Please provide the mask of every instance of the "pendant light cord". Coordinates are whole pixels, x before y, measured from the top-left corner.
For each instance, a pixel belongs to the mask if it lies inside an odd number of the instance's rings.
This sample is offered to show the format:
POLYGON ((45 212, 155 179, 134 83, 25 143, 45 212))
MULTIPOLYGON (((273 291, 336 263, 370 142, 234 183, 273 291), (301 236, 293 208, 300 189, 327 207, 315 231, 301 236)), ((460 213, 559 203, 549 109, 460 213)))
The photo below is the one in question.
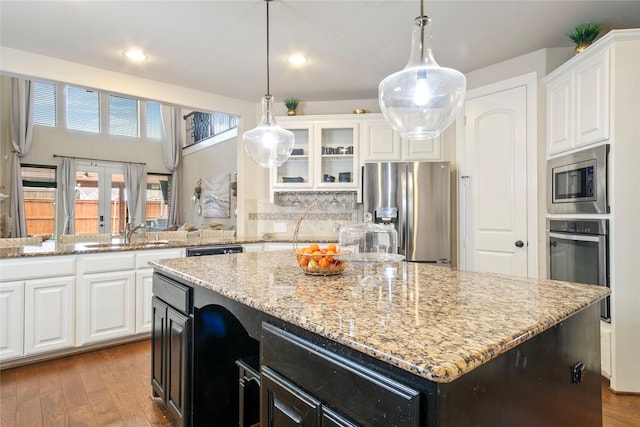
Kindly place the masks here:
POLYGON ((269 47, 269 3, 271 0, 266 0, 266 51, 267 55, 266 60, 266 68, 267 74, 266 72, 267 80, 267 95, 271 96, 270 95, 270 69, 269 58, 270 54, 269 47))
MULTIPOLYGON (((424 60, 424 45, 425 41, 424 38, 425 36, 424 21, 421 25, 421 35, 420 40, 421 44, 420 48, 421 56, 421 62, 425 61, 424 60)), ((424 14, 424 0, 420 0, 420 15, 421 19, 423 19, 425 15, 424 14)))

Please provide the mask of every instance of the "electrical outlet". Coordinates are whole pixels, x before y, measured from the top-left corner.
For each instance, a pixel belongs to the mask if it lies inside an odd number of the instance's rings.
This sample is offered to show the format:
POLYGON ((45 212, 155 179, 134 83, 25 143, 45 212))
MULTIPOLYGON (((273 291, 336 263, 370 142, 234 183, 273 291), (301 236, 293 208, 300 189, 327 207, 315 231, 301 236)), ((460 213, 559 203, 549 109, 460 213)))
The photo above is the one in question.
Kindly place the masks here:
POLYGON ((274 232, 286 232, 287 230, 287 224, 285 223, 275 223, 274 226, 274 232))

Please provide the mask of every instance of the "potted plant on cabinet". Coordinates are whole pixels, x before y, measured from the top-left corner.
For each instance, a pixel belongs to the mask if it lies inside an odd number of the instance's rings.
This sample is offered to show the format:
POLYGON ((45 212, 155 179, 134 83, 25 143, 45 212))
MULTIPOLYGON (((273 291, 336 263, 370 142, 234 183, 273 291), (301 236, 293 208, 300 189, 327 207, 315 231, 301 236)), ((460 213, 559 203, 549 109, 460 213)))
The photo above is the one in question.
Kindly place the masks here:
POLYGON ((287 108, 288 112, 287 112, 289 116, 294 116, 297 114, 296 110, 298 106, 300 101, 298 99, 294 98, 289 98, 285 99, 284 103, 287 108))
POLYGON ((574 50, 576 55, 585 49, 594 42, 600 33, 602 29, 602 24, 598 23, 586 22, 575 27, 571 32, 567 34, 570 39, 577 45, 574 50))

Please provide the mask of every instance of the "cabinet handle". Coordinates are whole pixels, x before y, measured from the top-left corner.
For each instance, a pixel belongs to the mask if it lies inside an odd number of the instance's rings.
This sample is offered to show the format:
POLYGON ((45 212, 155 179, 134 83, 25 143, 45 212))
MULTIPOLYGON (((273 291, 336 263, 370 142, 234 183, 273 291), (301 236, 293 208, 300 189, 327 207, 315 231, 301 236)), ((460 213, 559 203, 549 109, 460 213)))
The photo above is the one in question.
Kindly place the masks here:
POLYGON ((524 245, 523 241, 519 240, 515 242, 515 246, 519 248, 522 248, 524 245))

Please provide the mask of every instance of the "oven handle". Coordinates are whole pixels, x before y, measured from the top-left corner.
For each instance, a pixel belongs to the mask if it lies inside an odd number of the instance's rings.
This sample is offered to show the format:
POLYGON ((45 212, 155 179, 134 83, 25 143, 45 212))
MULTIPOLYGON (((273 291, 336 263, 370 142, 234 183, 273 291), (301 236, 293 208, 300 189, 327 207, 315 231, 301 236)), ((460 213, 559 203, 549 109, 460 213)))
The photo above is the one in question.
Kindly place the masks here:
POLYGON ((600 242, 603 240, 604 236, 577 235, 557 233, 551 233, 547 234, 551 237, 561 239, 577 241, 600 242))

